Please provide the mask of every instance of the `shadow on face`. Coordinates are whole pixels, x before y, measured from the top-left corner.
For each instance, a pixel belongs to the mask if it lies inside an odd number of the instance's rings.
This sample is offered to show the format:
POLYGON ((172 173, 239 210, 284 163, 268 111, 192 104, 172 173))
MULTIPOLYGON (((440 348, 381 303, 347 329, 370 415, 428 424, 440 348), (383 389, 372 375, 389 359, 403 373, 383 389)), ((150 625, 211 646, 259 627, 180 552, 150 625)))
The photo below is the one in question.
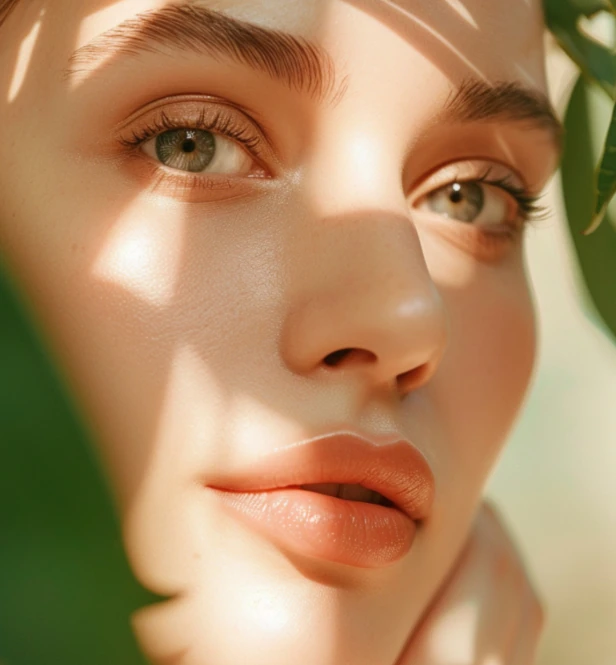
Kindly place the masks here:
POLYGON ((146 616, 141 630, 147 650, 156 656, 182 651, 182 662, 241 662, 243 649, 260 645, 265 663, 300 646, 314 654, 313 662, 392 662, 461 547, 487 475, 524 397, 534 358, 534 319, 523 266, 521 233, 510 230, 520 220, 519 191, 538 193, 555 166, 559 132, 545 99, 540 3, 460 1, 439 3, 322 0, 310 2, 223 2, 140 2, 26 3, 18 5, 3 27, 0 142, 10 147, 0 177, 6 196, 0 204, 0 237, 5 255, 32 302, 87 415, 113 481, 124 521, 127 549, 136 572, 147 587, 178 598, 146 616), (435 505, 407 558, 383 570, 333 568, 263 542, 221 513, 204 488, 215 473, 240 471, 273 449, 342 427, 377 435, 396 432, 419 448, 433 468, 437 490, 435 505), (162 147, 155 136, 199 124, 215 128, 162 147), (195 170, 193 154, 210 149, 218 171, 195 170), (499 212, 504 219, 474 224, 473 210, 499 212), (245 627, 245 645, 232 639, 239 616, 245 627), (459 195, 442 189, 459 182, 472 183, 459 195), (362 635, 367 620, 382 637, 362 635), (463 221, 440 204, 462 210, 463 221), (174 166, 160 165, 166 153, 174 166))

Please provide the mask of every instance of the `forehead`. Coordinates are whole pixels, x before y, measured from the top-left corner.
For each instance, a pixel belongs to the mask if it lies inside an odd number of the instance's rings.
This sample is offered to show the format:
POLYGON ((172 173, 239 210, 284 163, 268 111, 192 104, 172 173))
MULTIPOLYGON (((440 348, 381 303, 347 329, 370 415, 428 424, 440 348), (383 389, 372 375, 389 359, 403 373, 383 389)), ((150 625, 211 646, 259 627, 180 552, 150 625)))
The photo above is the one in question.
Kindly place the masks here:
MULTIPOLYGON (((540 0, 189 0, 191 4, 222 11, 229 16, 263 27, 291 33, 319 43, 337 59, 346 60, 348 69, 352 70, 354 65, 388 57, 399 59, 417 54, 441 71, 452 82, 473 76, 493 82, 515 80, 540 89, 545 89, 542 9, 540 0), (365 54, 356 61, 358 37, 370 40, 361 42, 365 54), (377 40, 378 50, 367 48, 377 40)), ((55 55, 66 55, 139 13, 175 4, 188 4, 183 0, 54 0, 53 4, 45 0, 23 3, 32 18, 37 8, 47 14, 45 20, 56 24, 57 39, 53 50, 55 55)))

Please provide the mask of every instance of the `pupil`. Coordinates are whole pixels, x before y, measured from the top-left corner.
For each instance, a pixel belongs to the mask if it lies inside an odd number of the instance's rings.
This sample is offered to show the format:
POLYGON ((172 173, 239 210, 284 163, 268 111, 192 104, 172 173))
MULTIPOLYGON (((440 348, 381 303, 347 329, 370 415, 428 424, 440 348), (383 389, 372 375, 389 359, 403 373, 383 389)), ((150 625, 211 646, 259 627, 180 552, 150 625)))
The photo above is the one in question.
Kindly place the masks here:
POLYGON ((460 184, 455 184, 452 186, 452 190, 450 194, 450 201, 455 204, 460 203, 464 198, 462 191, 462 188, 460 184))
POLYGON ((448 218, 466 222, 473 222, 480 214, 484 208, 485 203, 483 190, 480 184, 473 182, 453 183, 432 192, 428 197, 428 204, 431 210, 448 218))
POLYGON ((188 153, 192 152, 196 149, 196 145, 193 139, 185 139, 182 144, 182 149, 183 151, 188 153))

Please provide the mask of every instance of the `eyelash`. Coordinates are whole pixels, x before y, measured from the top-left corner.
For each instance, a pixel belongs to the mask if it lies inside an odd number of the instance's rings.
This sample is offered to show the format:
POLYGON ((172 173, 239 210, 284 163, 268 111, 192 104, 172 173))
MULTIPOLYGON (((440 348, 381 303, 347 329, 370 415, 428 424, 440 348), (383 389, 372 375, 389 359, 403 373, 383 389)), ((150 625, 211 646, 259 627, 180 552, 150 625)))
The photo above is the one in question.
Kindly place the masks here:
MULTIPOLYGON (((166 131, 181 129, 199 129, 205 131, 212 131, 234 140, 246 148, 251 155, 258 159, 261 153, 260 147, 262 140, 256 133, 252 133, 248 127, 237 123, 232 116, 221 110, 217 111, 213 119, 206 119, 206 110, 202 109, 197 119, 184 122, 173 121, 163 110, 160 116, 138 131, 133 130, 131 138, 121 138, 120 143, 127 149, 135 150, 148 140, 166 131)), ((523 231, 527 224, 542 220, 550 214, 548 208, 538 204, 540 196, 530 194, 526 188, 513 185, 509 176, 501 178, 491 178, 492 169, 488 168, 480 177, 452 181, 460 183, 481 183, 501 189, 514 198, 520 210, 519 224, 508 224, 506 231, 493 232, 486 230, 480 231, 483 235, 497 242, 515 240, 523 231)), ((188 189, 211 188, 202 177, 193 174, 192 177, 186 174, 191 180, 188 189)))
POLYGON ((250 132, 247 127, 237 124, 231 116, 219 110, 214 118, 210 120, 206 118, 205 110, 202 110, 198 119, 183 124, 170 119, 166 113, 162 111, 160 117, 138 131, 133 131, 131 139, 121 138, 120 143, 127 148, 138 148, 141 144, 165 131, 181 129, 197 129, 205 131, 214 131, 236 141, 247 148, 257 158, 260 154, 259 147, 262 139, 257 135, 250 132))
POLYGON ((522 218, 525 222, 535 222, 544 219, 549 213, 549 209, 545 206, 539 204, 542 195, 532 195, 526 188, 517 186, 512 183, 509 175, 498 179, 490 179, 491 169, 489 168, 481 177, 474 179, 468 182, 479 182, 499 188, 511 195, 517 202, 522 218))

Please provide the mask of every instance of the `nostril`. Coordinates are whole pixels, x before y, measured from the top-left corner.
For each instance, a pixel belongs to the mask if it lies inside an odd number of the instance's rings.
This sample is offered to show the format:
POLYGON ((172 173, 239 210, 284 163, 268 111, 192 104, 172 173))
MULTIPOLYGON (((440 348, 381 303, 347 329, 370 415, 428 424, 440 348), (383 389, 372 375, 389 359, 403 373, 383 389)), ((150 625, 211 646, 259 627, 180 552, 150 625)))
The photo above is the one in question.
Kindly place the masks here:
POLYGON ((341 349, 337 351, 331 353, 327 355, 324 359, 324 363, 329 366, 333 367, 341 363, 352 351, 352 349, 349 348, 345 349, 341 349))
POLYGON ((398 389, 402 394, 405 394, 420 387, 425 384, 430 377, 432 370, 430 363, 426 363, 399 375, 396 378, 398 389))
POLYGON ((353 362, 366 362, 371 363, 376 360, 376 356, 372 353, 363 349, 345 348, 331 353, 326 356, 323 361, 328 367, 334 367, 353 362))

